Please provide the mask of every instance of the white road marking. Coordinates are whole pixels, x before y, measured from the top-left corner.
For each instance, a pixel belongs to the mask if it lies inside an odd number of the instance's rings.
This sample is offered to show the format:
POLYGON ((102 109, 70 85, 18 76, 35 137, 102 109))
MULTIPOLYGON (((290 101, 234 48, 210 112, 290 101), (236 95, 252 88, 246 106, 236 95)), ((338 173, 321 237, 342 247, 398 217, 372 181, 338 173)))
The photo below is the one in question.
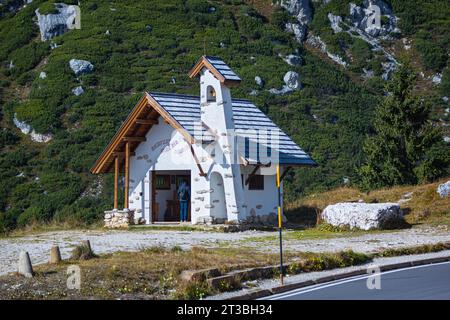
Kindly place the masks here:
MULTIPOLYGON (((287 293, 283 293, 274 295, 267 297, 267 300, 279 300, 285 298, 289 298, 289 297, 303 294, 319 290, 335 286, 360 280, 369 278, 375 276, 372 274, 370 275, 365 275, 353 277, 349 279, 341 280, 337 280, 331 283, 325 284, 318 284, 308 288, 302 288, 296 289, 287 293)), ((445 262, 437 263, 415 266, 382 272, 381 275, 399 272, 407 270, 429 267, 446 264, 450 264, 450 261, 445 262)))

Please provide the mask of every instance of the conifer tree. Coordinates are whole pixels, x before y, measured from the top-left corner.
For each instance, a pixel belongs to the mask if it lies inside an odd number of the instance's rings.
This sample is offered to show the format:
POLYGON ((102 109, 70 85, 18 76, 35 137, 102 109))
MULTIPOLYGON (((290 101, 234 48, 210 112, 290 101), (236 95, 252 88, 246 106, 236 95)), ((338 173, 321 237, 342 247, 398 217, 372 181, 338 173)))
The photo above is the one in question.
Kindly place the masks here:
POLYGON ((408 65, 401 65, 386 86, 387 95, 375 111, 373 126, 374 134, 366 138, 363 148, 366 158, 366 163, 359 169, 362 185, 365 189, 371 189, 389 186, 407 184, 413 184, 432 180, 449 174, 450 148, 443 140, 441 129, 430 121, 430 105, 419 96, 412 94, 416 78, 408 65))

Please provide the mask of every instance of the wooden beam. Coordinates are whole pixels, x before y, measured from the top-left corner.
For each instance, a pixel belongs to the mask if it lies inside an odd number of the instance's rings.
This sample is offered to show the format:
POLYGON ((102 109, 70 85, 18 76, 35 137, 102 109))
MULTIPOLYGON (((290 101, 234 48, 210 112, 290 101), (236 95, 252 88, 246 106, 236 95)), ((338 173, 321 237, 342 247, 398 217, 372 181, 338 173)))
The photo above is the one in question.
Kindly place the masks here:
POLYGON ((262 165, 257 165, 249 175, 246 180, 245 183, 245 185, 248 185, 250 178, 254 176, 257 171, 260 167, 262 165))
POLYGON ((114 186, 114 209, 118 209, 118 192, 119 166, 119 158, 120 157, 116 156, 114 161, 115 163, 115 167, 114 186))
POLYGON ((198 159, 195 153, 192 145, 190 145, 190 149, 195 161, 198 168, 200 172, 200 176, 206 176, 206 174, 203 170, 203 168, 202 168, 198 159))
POLYGON ((129 207, 129 170, 130 146, 129 142, 127 142, 125 146, 125 154, 126 152, 125 159, 125 192, 124 197, 125 195, 124 202, 124 209, 128 209, 129 207))
POLYGON ((156 119, 137 119, 136 122, 137 124, 150 125, 158 124, 160 122, 156 119))
POLYGON ((289 165, 284 171, 280 178, 280 182, 283 181, 284 178, 288 172, 291 168, 289 165))
POLYGON ((140 137, 134 136, 136 137, 130 136, 126 137, 123 137, 123 141, 130 142, 141 142, 146 141, 146 138, 144 137, 140 137))
MULTIPOLYGON (((113 156, 116 157, 125 157, 126 153, 124 152, 113 152, 113 156)), ((135 152, 130 152, 130 156, 135 156, 135 152)))

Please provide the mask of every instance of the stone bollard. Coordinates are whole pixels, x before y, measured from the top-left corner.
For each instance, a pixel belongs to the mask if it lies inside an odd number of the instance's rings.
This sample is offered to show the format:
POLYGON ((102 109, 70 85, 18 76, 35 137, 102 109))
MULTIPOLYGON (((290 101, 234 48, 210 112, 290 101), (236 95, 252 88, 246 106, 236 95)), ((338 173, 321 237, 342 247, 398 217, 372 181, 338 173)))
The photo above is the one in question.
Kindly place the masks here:
POLYGON ((52 264, 57 264, 61 262, 61 256, 59 246, 53 246, 51 249, 50 254, 50 258, 49 263, 52 264))
POLYGON ((30 258, 28 252, 22 251, 21 251, 19 256, 18 273, 28 278, 34 277, 33 276, 33 270, 30 258))

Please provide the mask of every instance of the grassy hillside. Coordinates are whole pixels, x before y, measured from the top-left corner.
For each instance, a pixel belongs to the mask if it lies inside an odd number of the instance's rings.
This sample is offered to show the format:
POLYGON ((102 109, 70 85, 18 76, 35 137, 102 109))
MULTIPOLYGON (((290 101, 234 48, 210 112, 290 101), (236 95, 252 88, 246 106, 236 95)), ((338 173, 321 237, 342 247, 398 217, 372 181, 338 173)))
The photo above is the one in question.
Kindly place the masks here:
POLYGON ((88 170, 144 90, 198 94, 198 81, 188 79, 187 72, 202 54, 217 55, 224 59, 243 79, 242 86, 232 90, 233 97, 251 99, 320 164, 316 169, 297 169, 288 177, 287 196, 291 200, 305 193, 340 186, 347 177, 351 183, 356 181, 355 169, 363 160, 361 145, 365 135, 369 132, 372 112, 383 94, 379 77, 370 84, 359 81, 352 70, 345 70, 300 44, 280 26, 279 19, 272 19, 274 9, 267 0, 252 7, 252 1, 231 1, 181 0, 117 2, 105 1, 81 1, 81 29, 68 32, 47 42, 41 42, 34 12, 38 7, 43 12, 51 9, 53 1, 35 1, 14 13, 2 10, 0 17, 0 176, 0 231, 23 226, 33 221, 75 221, 79 223, 90 223, 98 219, 105 208, 110 208, 112 199, 112 176, 93 177, 88 170), (285 96, 274 96, 267 89, 281 87, 283 76, 290 69, 300 74, 304 89, 285 96), (36 132, 53 134, 53 139, 48 143, 35 143, 17 129, 12 122, 14 115, 31 125, 36 132), (77 78, 70 69, 68 62, 72 58, 89 60, 94 66, 94 72, 77 78), (290 66, 280 56, 297 53, 302 56, 302 65, 290 66), (86 92, 77 98, 71 91, 80 84, 86 92), (258 75, 265 80, 264 88, 258 88, 253 79, 258 75), (258 96, 248 95, 253 90, 258 90, 258 96), (42 71, 48 76, 44 79, 38 77, 42 71), (57 48, 51 49, 50 43, 57 44, 57 48))
POLYGON ((357 202, 361 200, 368 203, 395 202, 399 202, 404 213, 406 221, 412 225, 421 224, 444 225, 450 226, 450 198, 441 198, 436 191, 439 184, 444 183, 448 178, 435 183, 426 184, 414 186, 402 186, 385 189, 380 189, 374 190, 368 193, 363 192, 356 188, 343 187, 321 193, 313 193, 302 199, 291 203, 286 208, 288 216, 291 220, 296 221, 303 222, 307 221, 312 224, 316 223, 317 214, 321 212, 326 206, 342 202, 357 202))

